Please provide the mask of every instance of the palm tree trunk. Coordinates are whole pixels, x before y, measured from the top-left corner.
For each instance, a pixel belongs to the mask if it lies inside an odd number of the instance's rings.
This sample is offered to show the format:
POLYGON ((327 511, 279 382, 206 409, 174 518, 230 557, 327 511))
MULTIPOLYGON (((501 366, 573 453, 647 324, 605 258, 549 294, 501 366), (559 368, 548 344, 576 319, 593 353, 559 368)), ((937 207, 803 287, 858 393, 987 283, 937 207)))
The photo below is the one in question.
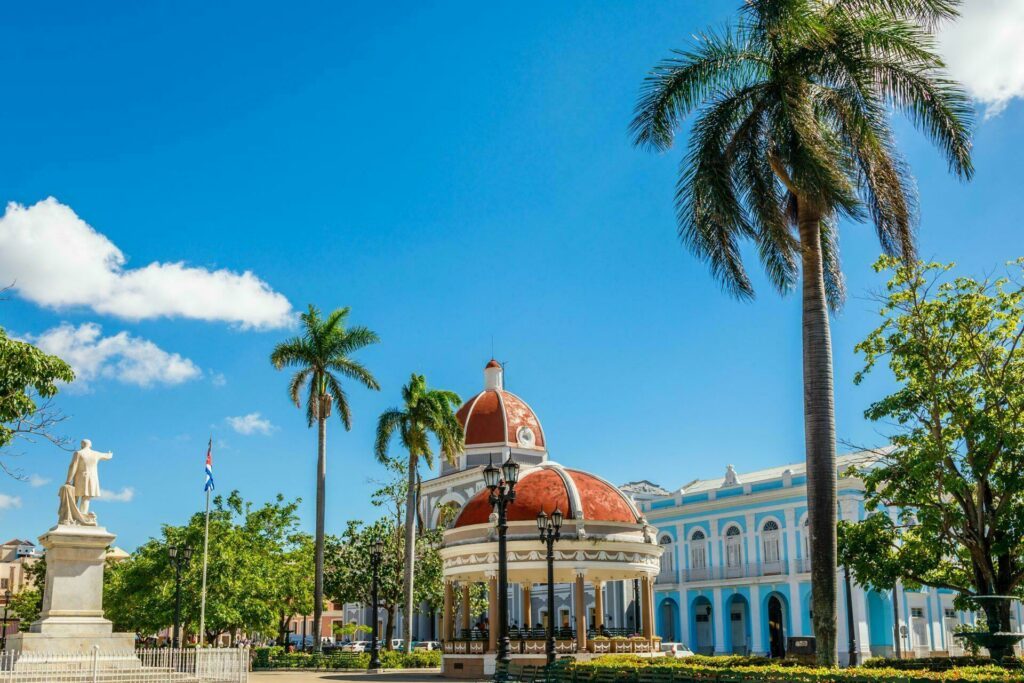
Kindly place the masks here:
POLYGON ((404 596, 403 624, 404 628, 404 643, 403 648, 405 652, 411 652, 412 636, 412 627, 414 607, 414 575, 416 528, 416 477, 418 465, 418 456, 410 452, 408 467, 408 486, 406 504, 405 537, 404 596))
POLYGON ((829 319, 825 288, 821 239, 821 213, 800 199, 798 205, 798 224, 800 236, 803 274, 802 283, 802 314, 805 444, 807 475, 808 523, 812 589, 811 596, 813 634, 816 640, 818 664, 824 666, 836 666, 838 657, 837 628, 837 488, 832 360, 829 319))
POLYGON ((313 648, 315 652, 321 651, 321 626, 323 606, 325 522, 325 490, 326 468, 326 417, 322 411, 318 418, 318 449, 316 503, 315 556, 314 607, 313 608, 314 620, 312 627, 313 648))

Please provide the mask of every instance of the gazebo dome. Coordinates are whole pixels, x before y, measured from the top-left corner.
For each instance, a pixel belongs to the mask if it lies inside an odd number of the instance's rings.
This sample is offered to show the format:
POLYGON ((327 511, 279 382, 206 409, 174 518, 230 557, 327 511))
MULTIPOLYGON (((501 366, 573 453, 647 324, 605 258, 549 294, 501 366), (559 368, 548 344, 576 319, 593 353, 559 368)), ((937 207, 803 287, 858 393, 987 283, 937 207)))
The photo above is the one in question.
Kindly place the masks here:
MULTIPOLYGON (((508 522, 533 521, 542 510, 549 515, 557 506, 566 519, 634 524, 644 523, 642 518, 630 499, 615 486, 597 476, 578 470, 565 468, 558 464, 550 461, 523 472, 516 486, 516 501, 507 508, 508 522)), ((454 523, 453 528, 488 523, 492 509, 489 500, 489 490, 485 488, 467 502, 454 523)))
POLYGON ((527 403, 517 396, 503 389, 503 370, 501 364, 492 359, 484 369, 485 389, 471 398, 458 410, 457 417, 465 432, 466 449, 487 446, 506 446, 515 448, 542 451, 546 449, 544 434, 537 416, 527 403))

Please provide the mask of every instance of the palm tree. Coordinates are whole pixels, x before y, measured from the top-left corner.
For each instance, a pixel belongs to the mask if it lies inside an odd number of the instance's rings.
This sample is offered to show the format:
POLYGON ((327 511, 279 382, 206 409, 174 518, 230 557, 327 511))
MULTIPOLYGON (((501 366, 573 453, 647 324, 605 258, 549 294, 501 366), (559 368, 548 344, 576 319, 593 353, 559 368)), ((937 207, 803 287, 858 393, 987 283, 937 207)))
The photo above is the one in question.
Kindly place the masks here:
POLYGON ((463 428, 454 415, 462 400, 455 392, 429 389, 425 377, 414 373, 402 390, 404 409, 392 408, 383 413, 378 421, 375 449, 376 457, 383 462, 387 459, 387 450, 392 437, 397 430, 401 444, 408 452, 408 485, 406 500, 403 628, 405 637, 404 646, 406 652, 411 651, 412 625, 414 606, 414 575, 416 528, 416 486, 419 462, 421 456, 429 467, 433 467, 433 452, 428 438, 432 433, 437 440, 441 453, 449 462, 453 461, 464 445, 463 428))
POLYGON ((736 27, 702 36, 691 50, 677 52, 647 76, 631 127, 635 145, 656 150, 669 150, 682 120, 699 107, 677 183, 676 202, 679 236, 729 292, 742 300, 754 297, 741 257, 740 242, 752 241, 772 285, 782 293, 792 290, 802 277, 802 315, 805 439, 812 574, 813 625, 820 663, 832 666, 836 660, 836 461, 829 309, 841 307, 844 291, 836 237, 840 217, 872 221, 884 252, 908 259, 914 256, 915 195, 913 181, 895 143, 888 108, 902 111, 939 147, 953 173, 966 180, 973 174, 969 129, 973 111, 963 91, 946 77, 929 28, 957 15, 958 0, 745 0, 736 27))
POLYGON ((301 395, 307 387, 306 414, 308 426, 318 425, 315 551, 314 617, 312 636, 315 651, 322 649, 320 629, 323 606, 325 490, 326 468, 326 426, 334 402, 346 430, 351 430, 351 415, 347 397, 341 385, 341 377, 352 379, 373 390, 379 390, 379 385, 372 373, 350 356, 360 349, 380 341, 376 333, 362 326, 357 326, 346 329, 345 325, 350 309, 346 307, 334 311, 324 319, 317 308, 310 304, 307 312, 301 315, 302 335, 288 339, 275 347, 269 360, 277 370, 287 367, 298 367, 288 386, 289 397, 297 407, 301 407, 301 395))

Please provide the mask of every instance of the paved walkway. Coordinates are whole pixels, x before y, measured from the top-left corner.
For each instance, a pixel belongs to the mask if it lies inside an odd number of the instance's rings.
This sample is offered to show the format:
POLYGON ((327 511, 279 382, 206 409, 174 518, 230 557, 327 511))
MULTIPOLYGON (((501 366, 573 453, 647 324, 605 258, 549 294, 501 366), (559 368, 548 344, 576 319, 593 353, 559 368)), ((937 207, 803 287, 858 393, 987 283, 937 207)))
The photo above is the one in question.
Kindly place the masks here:
POLYGON ((441 683, 447 680, 441 677, 438 669, 409 670, 391 671, 375 674, 369 674, 365 672, 327 671, 281 671, 253 672, 249 674, 249 680, 255 683, 313 683, 323 681, 341 681, 353 683, 441 683))

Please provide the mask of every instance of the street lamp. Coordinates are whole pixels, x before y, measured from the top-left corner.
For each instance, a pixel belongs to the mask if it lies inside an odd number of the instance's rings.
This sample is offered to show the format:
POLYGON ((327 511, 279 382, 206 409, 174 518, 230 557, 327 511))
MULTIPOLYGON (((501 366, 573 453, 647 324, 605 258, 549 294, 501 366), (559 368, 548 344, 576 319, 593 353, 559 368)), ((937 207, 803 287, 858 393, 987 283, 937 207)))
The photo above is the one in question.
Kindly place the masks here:
POLYGON ((560 529, 563 519, 562 512, 556 507, 549 519, 543 509, 538 513, 537 524, 541 541, 546 544, 547 579, 547 593, 548 615, 546 653, 548 665, 554 663, 556 654, 555 631, 553 609, 555 599, 554 580, 554 555, 553 550, 554 542, 560 539, 560 529))
POLYGON ((851 577, 848 565, 844 565, 844 575, 848 638, 848 666, 853 667, 857 665, 857 651, 854 620, 852 605, 851 577))
POLYGON ((498 515, 497 527, 498 535, 498 613, 499 635, 497 661, 498 678, 503 679, 508 669, 510 646, 508 630, 508 577, 506 532, 507 528, 507 519, 506 512, 507 506, 515 500, 515 487, 519 477, 520 465, 513 460, 509 449, 508 459, 498 468, 491 463, 482 471, 485 484, 490 491, 489 503, 496 507, 498 515))
POLYGON ((378 538, 373 541, 370 552, 372 581, 371 588, 371 642, 370 659, 368 667, 369 672, 381 669, 381 663, 379 658, 378 637, 378 572, 382 556, 383 542, 378 538))
POLYGON ((172 643, 173 648, 181 648, 180 633, 181 616, 180 612, 181 606, 181 578, 183 569, 187 567, 191 559, 192 554, 192 550, 190 546, 187 545, 183 546, 168 546, 168 555, 171 563, 175 569, 175 591, 174 624, 172 643))
POLYGON ((7 626, 9 620, 8 613, 10 602, 13 595, 9 589, 4 592, 4 611, 2 621, 2 630, 0 630, 0 653, 6 648, 7 626))

